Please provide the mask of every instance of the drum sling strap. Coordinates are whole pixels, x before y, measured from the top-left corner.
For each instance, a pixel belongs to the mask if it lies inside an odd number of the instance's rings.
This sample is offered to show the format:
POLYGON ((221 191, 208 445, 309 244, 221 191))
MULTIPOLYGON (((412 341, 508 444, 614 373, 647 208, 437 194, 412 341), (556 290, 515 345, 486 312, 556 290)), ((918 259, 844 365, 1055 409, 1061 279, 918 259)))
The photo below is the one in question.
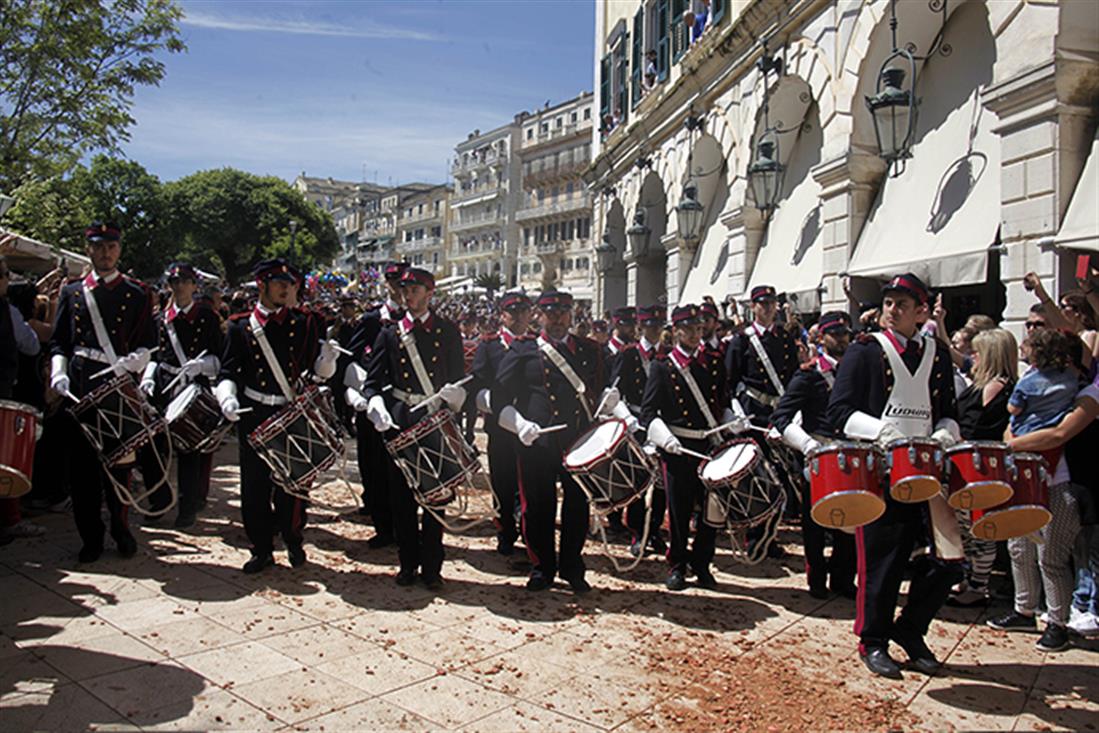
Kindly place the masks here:
POLYGON ((747 333, 749 341, 763 365, 768 377, 776 391, 779 397, 783 396, 785 391, 777 372, 763 346, 753 324, 747 333))
POLYGON ((290 385, 285 373, 278 362, 262 326, 254 312, 249 316, 249 327, 255 337, 266 362, 288 403, 295 400, 296 394, 290 385))
POLYGON ((180 368, 186 364, 187 358, 173 323, 165 317, 165 328, 172 350, 176 357, 180 368))
MULTIPOLYGON (((712 413, 709 405, 704 398, 696 381, 690 371, 690 365, 682 366, 674 356, 670 359, 674 364, 678 372, 687 385, 703 416, 707 423, 709 429, 715 428, 718 424, 712 413)), ((711 443, 715 443, 720 440, 719 434, 715 433, 710 436, 711 443)))
POLYGON ((551 361, 573 388, 589 422, 593 422, 593 417, 585 395, 586 391, 586 386, 581 379, 567 362, 561 353, 551 344, 540 335, 537 340, 539 348, 543 355, 551 361))
POLYGON ((107 357, 111 365, 117 364, 118 356, 110 339, 92 289, 85 283, 83 289, 84 300, 90 316, 96 338, 99 343, 100 349, 107 357))
POLYGON ((399 323, 400 343, 407 352, 422 393, 426 396, 433 394, 435 390, 418 349, 412 329, 406 327, 404 320, 399 323))

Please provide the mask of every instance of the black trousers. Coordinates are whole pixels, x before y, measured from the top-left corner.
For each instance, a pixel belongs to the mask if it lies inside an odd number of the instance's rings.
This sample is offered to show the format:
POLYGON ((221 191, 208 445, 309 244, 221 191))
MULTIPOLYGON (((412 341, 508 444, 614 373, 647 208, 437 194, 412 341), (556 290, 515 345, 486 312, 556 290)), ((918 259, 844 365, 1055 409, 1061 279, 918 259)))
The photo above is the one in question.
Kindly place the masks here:
MULTIPOLYGON (((652 508, 649 523, 649 538, 658 536, 665 514, 667 506, 667 495, 661 478, 653 491, 652 508)), ((627 506, 626 515, 627 525, 631 532, 633 542, 639 542, 643 533, 645 522, 645 508, 644 495, 627 506)))
MULTIPOLYGON (((66 411, 55 427, 69 437, 66 443, 66 460, 70 467, 73 513, 78 532, 85 547, 103 548, 105 527, 101 517, 102 504, 106 502, 110 518, 110 533, 115 540, 128 533, 128 507, 122 504, 95 449, 84 434, 77 420, 66 411)), ((109 469, 115 481, 128 486, 131 469, 127 466, 109 469)))
POLYGON ((811 500, 808 484, 803 487, 801 526, 808 584, 810 588, 822 588, 826 586, 830 575, 833 589, 851 585, 854 581, 855 571, 855 537, 844 531, 827 529, 816 523, 811 516, 811 500), (832 552, 829 558, 825 560, 825 548, 828 535, 832 537, 832 552))
POLYGON ((922 556, 912 563, 911 581, 905 607, 895 619, 895 610, 904 573, 914 549, 926 543, 928 536, 926 504, 902 504, 887 498, 887 509, 881 518, 856 530, 858 573, 857 613, 854 630, 860 638, 860 651, 886 647, 890 639, 920 637, 925 635, 932 620, 947 598, 951 587, 962 575, 962 563, 941 561, 929 555, 922 556))
POLYGON ((252 411, 242 415, 238 425, 239 456, 241 471, 241 503, 244 528, 252 547, 252 555, 259 556, 272 553, 275 530, 281 534, 284 544, 288 547, 302 545, 303 531, 306 524, 306 502, 283 491, 272 479, 270 470, 248 442, 248 435, 279 408, 258 403, 244 397, 242 407, 251 407, 252 411))
MULTIPOLYGON (((402 471, 387 453, 384 464, 388 474, 387 480, 394 532, 398 547, 399 564, 402 572, 419 571, 424 578, 431 579, 439 577, 445 553, 442 540, 443 527, 429 511, 422 511, 413 494, 402 471)), ((390 437, 399 431, 393 430, 390 437)))
MULTIPOLYGON (((208 494, 212 462, 212 453, 176 452, 177 470, 178 510, 180 514, 196 513, 208 494)), ((150 497, 150 508, 155 511, 164 508, 170 503, 171 493, 158 459, 151 446, 144 446, 138 453, 138 460, 146 486, 161 485, 150 497)), ((161 434, 155 439, 156 449, 162 459, 167 457, 167 435, 161 434)))
POLYGON ((519 448, 519 485, 522 514, 522 532, 532 566, 532 574, 551 579, 557 575, 569 579, 582 579, 586 569, 582 557, 589 521, 589 506, 585 493, 564 469, 561 455, 553 449, 532 446, 519 448), (557 483, 559 479, 562 487, 561 528, 560 551, 556 553, 555 530, 557 511, 557 483))
POLYGON ((516 500, 518 493, 518 460, 517 455, 519 443, 513 434, 498 428, 488 430, 487 451, 491 486, 498 505, 499 516, 495 523, 500 542, 509 545, 514 544, 518 537, 518 519, 516 515, 516 500))
MULTIPOLYGON (((698 476, 697 471, 700 461, 693 457, 664 454, 662 460, 664 480, 667 492, 670 520, 670 541, 668 555, 670 569, 686 572, 688 565, 696 572, 707 571, 715 553, 716 529, 706 524, 701 518, 704 513, 706 490, 698 476), (697 508, 701 510, 694 540, 688 551, 691 517, 697 508)), ((699 450, 692 445, 692 449, 699 450)))
POLYGON ((390 465, 393 461, 385 447, 382 435, 376 431, 364 412, 356 416, 357 459, 363 488, 362 497, 365 512, 370 515, 377 534, 381 536, 394 536, 394 523, 390 497, 390 465))

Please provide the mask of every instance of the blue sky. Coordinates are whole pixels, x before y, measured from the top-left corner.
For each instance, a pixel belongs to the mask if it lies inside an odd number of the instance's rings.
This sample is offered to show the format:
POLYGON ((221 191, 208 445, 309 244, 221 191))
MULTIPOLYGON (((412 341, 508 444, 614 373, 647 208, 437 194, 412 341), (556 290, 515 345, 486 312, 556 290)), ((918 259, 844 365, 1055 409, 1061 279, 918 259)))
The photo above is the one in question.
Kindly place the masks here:
POLYGON ((166 75, 160 86, 138 90, 133 111, 137 123, 123 152, 166 181, 200 170, 225 166, 291 179, 303 170, 309 175, 380 182, 444 181, 454 146, 476 127, 486 131, 507 121, 519 111, 561 101, 592 88, 593 0, 345 0, 341 2, 285 2, 186 0, 182 32, 189 51, 165 56, 166 75))

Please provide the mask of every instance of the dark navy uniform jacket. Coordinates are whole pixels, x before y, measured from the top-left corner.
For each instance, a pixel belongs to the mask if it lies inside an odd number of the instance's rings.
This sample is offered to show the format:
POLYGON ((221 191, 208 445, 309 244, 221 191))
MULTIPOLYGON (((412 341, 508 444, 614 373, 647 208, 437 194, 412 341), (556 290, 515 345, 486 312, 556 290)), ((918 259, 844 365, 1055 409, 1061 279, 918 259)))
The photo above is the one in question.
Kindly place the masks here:
MULTIPOLYGON (((401 344, 399 324, 394 323, 386 326, 381 330, 368 354, 360 356, 360 364, 368 370, 364 393, 367 399, 379 394, 384 395, 386 406, 399 429, 405 430, 446 404, 440 401, 430 406, 411 412, 411 406, 396 398, 396 389, 410 394, 425 394, 417 377, 408 353, 401 344), (392 385, 392 389, 381 391, 388 385, 392 385)), ((458 382, 465 375, 461 333, 452 322, 431 312, 424 321, 415 325, 412 330, 417 349, 431 382, 432 394, 448 383, 458 382)))
MULTIPOLYGON (((484 334, 481 338, 474 356, 471 369, 474 379, 468 384, 469 394, 474 396, 482 389, 493 390, 497 382, 501 363, 513 344, 520 339, 502 329, 499 333, 484 334)), ((496 434, 501 430, 497 421, 499 410, 496 404, 492 402, 492 413, 484 421, 486 431, 496 434)))
MULTIPOLYGON (((840 363, 827 410, 827 419, 838 433, 842 433, 844 425, 854 412, 860 411, 875 417, 881 416, 893 384, 892 370, 881 346, 873 337, 863 334, 849 346, 840 363)), ((946 346, 936 339, 933 343, 936 350, 929 384, 933 424, 943 418, 958 419, 951 360, 946 346)), ((910 349, 901 356, 911 372, 915 373, 922 355, 910 349)))
POLYGON ((642 347, 639 341, 628 345, 610 367, 608 386, 617 380, 617 387, 622 398, 627 404, 635 415, 639 415, 649 372, 652 364, 660 353, 660 346, 655 346, 642 358, 642 347), (650 369, 646 370, 646 360, 650 369))
MULTIPOLYGON (((764 366, 746 334, 754 325, 750 324, 731 339, 725 353, 725 365, 729 387, 734 392, 739 389, 739 383, 769 395, 777 396, 777 391, 773 385, 764 366)), ((759 337, 764 350, 768 354, 782 384, 787 384, 799 368, 797 343, 793 335, 787 334, 780 324, 775 324, 759 337)))
POLYGON ((73 394, 80 398, 115 376, 111 373, 93 380, 91 376, 108 365, 80 356, 74 356, 74 348, 79 346, 97 350, 100 348, 84 298, 83 288, 85 283, 93 286, 92 293, 117 356, 121 357, 142 347, 153 350, 157 345, 156 323, 153 316, 153 293, 141 282, 120 274, 108 283, 101 282, 92 272, 84 280, 68 284, 61 291, 50 347, 50 355, 64 355, 70 359, 68 373, 73 394))
MULTIPOLYGON (((365 367, 367 359, 379 334, 384 327, 396 322, 396 320, 404 316, 403 308, 393 312, 379 307, 364 312, 356 325, 349 344, 340 343, 351 351, 355 360, 365 367)), ((343 368, 337 373, 343 375, 343 368)))
MULTIPOLYGON (((324 333, 321 321, 315 314, 298 308, 283 308, 267 317, 264 332, 276 358, 292 387, 297 388, 300 381, 312 367, 319 353, 320 341, 324 333)), ((265 359, 258 343, 249 326, 249 313, 241 313, 231 317, 221 363, 219 378, 233 380, 241 390, 238 399, 244 404, 243 389, 247 387, 267 395, 282 396, 282 392, 265 359)))
MULTIPOLYGON (((543 427, 560 424, 569 425, 566 429, 540 436, 534 445, 563 454, 590 424, 576 391, 552 361, 540 352, 536 336, 524 336, 514 342, 500 364, 497 381, 490 396, 493 408, 498 412, 508 405, 514 405, 523 417, 543 427)), ((585 399, 593 413, 598 404, 604 385, 604 370, 600 344, 590 339, 569 334, 562 342, 553 345, 585 385, 585 399)))
MULTIPOLYGON (((659 417, 670 427, 680 427, 698 430, 708 430, 710 426, 687 383, 680 374, 672 359, 687 359, 674 349, 671 353, 661 355, 653 362, 644 392, 640 422, 646 429, 654 418, 659 417)), ((690 360, 689 369, 715 420, 719 422, 729 401, 729 396, 724 367, 717 355, 708 350, 699 350, 690 360)), ((711 447, 708 441, 683 438, 678 438, 683 445, 694 450, 706 451, 711 447)))
MULTIPOLYGON (((198 302, 193 302, 186 312, 170 307, 158 320, 159 349, 155 357, 159 365, 155 375, 157 386, 157 394, 163 399, 171 396, 164 394, 165 387, 178 373, 171 369, 164 369, 164 364, 178 369, 181 365, 172 346, 165 323, 170 319, 186 358, 192 359, 205 350, 207 354, 221 359, 224 349, 224 335, 221 329, 221 323, 216 313, 208 306, 198 302)), ((206 377, 200 376, 193 380, 203 384, 208 384, 206 377)))
POLYGON ((771 422, 774 428, 781 433, 792 423, 796 414, 800 411, 802 415, 801 427, 809 434, 832 437, 835 433, 827 418, 827 409, 831 393, 831 388, 823 375, 818 371, 816 360, 810 364, 802 366, 789 382, 782 397, 771 415, 771 422))

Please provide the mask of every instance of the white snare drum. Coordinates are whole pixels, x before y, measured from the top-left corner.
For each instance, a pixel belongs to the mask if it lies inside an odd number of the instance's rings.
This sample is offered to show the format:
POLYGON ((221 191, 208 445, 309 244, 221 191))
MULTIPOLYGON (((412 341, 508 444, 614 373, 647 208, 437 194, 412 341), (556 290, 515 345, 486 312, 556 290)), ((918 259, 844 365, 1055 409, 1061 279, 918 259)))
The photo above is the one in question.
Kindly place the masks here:
POLYGON ((704 514, 704 521, 717 528, 751 526, 762 522, 781 508, 786 494, 756 442, 749 439, 736 439, 725 444, 708 460, 698 466, 698 476, 707 489, 707 510, 704 514))
POLYGON ((217 400, 209 390, 197 384, 190 384, 181 391, 169 404, 165 412, 165 417, 170 435, 176 448, 184 452, 213 452, 219 447, 223 439, 232 429, 232 423, 225 419, 221 411, 217 400))
POLYGON ((593 426, 576 440, 564 455, 564 467, 574 478, 598 512, 608 512, 625 507, 644 494, 655 481, 657 472, 654 460, 631 435, 623 419, 611 419, 593 426))
POLYGON ((418 503, 426 507, 443 507, 454 500, 460 487, 471 482, 475 473, 480 470, 480 464, 473 450, 465 441, 450 410, 442 409, 429 415, 385 444, 388 451, 403 474, 418 503))
POLYGON ((103 463, 109 468, 132 462, 134 452, 151 441, 156 435, 165 430, 165 424, 140 390, 131 375, 125 374, 113 378, 86 395, 72 408, 72 412, 103 463))
POLYGON ((331 420, 317 407, 316 386, 306 389, 296 398, 262 423, 248 435, 248 442, 271 470, 273 480, 291 495, 304 496, 318 477, 344 456, 345 447, 341 436, 331 425, 331 420))

